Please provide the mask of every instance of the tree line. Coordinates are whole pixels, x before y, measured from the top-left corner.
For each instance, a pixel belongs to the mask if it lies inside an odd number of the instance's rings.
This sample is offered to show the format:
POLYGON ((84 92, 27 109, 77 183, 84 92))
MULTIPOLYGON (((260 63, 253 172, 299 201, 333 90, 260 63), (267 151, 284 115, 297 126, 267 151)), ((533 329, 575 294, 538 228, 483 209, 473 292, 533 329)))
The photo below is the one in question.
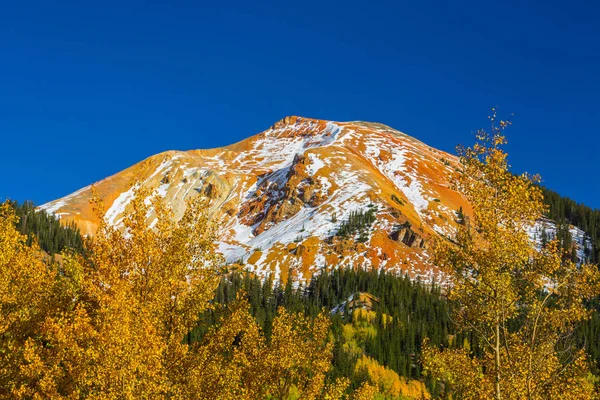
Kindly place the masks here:
POLYGON ((43 210, 37 210, 35 205, 30 201, 26 201, 21 204, 15 201, 8 202, 14 210, 15 214, 18 218, 18 222, 16 226, 19 232, 27 236, 27 244, 30 245, 35 237, 41 249, 51 255, 58 254, 66 249, 71 249, 80 253, 83 251, 83 238, 77 226, 73 222, 61 223, 60 218, 43 210))
POLYGON ((152 193, 138 187, 131 202, 132 211, 124 220, 125 235, 104 223, 100 200, 94 199, 100 225, 93 240, 85 241, 84 253, 64 252, 60 264, 40 255, 41 250, 35 239, 28 245, 28 237, 16 229, 20 222, 11 204, 0 205, 0 398, 13 399, 47 398, 60 399, 111 399, 134 398, 170 399, 269 399, 316 398, 365 400, 373 398, 377 388, 367 383, 353 390, 347 378, 327 379, 334 348, 329 336, 331 322, 326 312, 310 317, 279 308, 267 336, 250 313, 250 305, 242 293, 228 305, 226 316, 216 319, 199 340, 190 340, 189 333, 208 309, 215 307, 215 295, 223 260, 215 250, 216 231, 200 198, 190 202, 182 219, 174 223, 172 211, 155 196, 152 202, 158 221, 156 229, 147 229, 146 218, 150 205, 144 202, 152 193))
POLYGON ((592 250, 589 256, 589 261, 596 264, 600 259, 600 210, 592 208, 569 198, 561 195, 545 187, 541 187, 544 198, 544 202, 548 207, 546 212, 546 216, 554 221, 558 224, 571 224, 579 228, 588 234, 591 240, 592 250))
MULTIPOLYGON (((101 395, 104 387, 118 393, 178 396, 206 386, 232 397, 262 394, 277 398, 330 395, 339 398, 353 391, 353 397, 377 393, 381 396, 458 397, 463 398, 520 396, 530 398, 568 394, 574 398, 590 398, 600 363, 600 331, 597 266, 576 266, 568 226, 569 222, 590 234, 592 249, 587 260, 598 261, 599 212, 538 186, 530 178, 510 175, 501 148, 504 138, 499 130, 488 136, 481 132, 482 145, 461 152, 467 172, 457 180, 475 209, 476 219, 461 223, 456 241, 436 248, 435 260, 456 282, 448 294, 435 286, 384 272, 340 267, 316 275, 305 287, 293 281, 291 270, 285 283, 237 271, 207 276, 198 268, 197 288, 190 280, 187 262, 207 261, 216 266, 208 220, 198 211, 199 226, 190 215, 181 227, 152 233, 144 226, 147 207, 141 200, 125 222, 132 235, 130 240, 103 226, 97 243, 86 243, 73 223, 62 227, 57 217, 35 209, 32 203, 11 203, 3 208, 0 227, 6 240, 0 243, 2 270, 11 279, 0 281, 4 316, 0 326, 4 393, 11 397, 26 397, 36 394, 73 396, 81 386, 87 394, 101 395), (545 215, 557 223, 558 244, 549 243, 532 259, 530 241, 520 227, 522 222, 540 217, 546 203, 545 215), (47 267, 20 243, 54 254, 70 248, 75 251, 61 266, 47 267), (363 292, 377 298, 368 308, 331 313, 334 308, 363 292), (127 353, 130 345, 142 346, 139 326, 152 333, 154 344, 136 355, 127 353), (144 371, 133 373, 141 358, 152 359, 161 376, 144 371), (185 383, 169 370, 171 363, 182 371, 195 371, 185 383), (96 353, 93 342, 102 338, 110 353, 96 353), (112 366, 118 358, 132 369, 116 371, 112 366), (282 360, 293 366, 285 370, 282 360), (576 349, 585 347, 588 356, 576 349)), ((375 220, 374 208, 356 212, 341 224, 338 234, 348 236, 367 230, 375 220)), ((166 227, 171 216, 166 206, 155 203, 166 227)))
POLYGON ((332 365, 329 375, 331 379, 342 377, 349 379, 352 387, 357 388, 369 379, 356 368, 358 361, 366 356, 408 380, 426 380, 428 391, 436 393, 435 384, 422 376, 421 346, 423 339, 428 338, 431 343, 441 346, 460 345, 469 337, 463 334, 456 334, 449 313, 448 305, 439 287, 434 284, 425 284, 406 275, 398 275, 383 271, 346 268, 342 266, 315 275, 307 286, 295 285, 290 271, 287 282, 276 282, 271 275, 264 279, 247 272, 231 272, 223 276, 216 290, 215 301, 219 306, 206 312, 200 319, 201 323, 190 332, 188 340, 198 342, 227 311, 227 305, 235 301, 239 292, 245 293, 250 307, 250 312, 266 335, 270 335, 273 321, 280 306, 292 312, 299 312, 313 318, 324 311, 330 314, 334 341, 332 365), (359 352, 348 351, 343 332, 349 329, 348 324, 361 324, 361 316, 348 310, 344 313, 331 313, 332 310, 358 293, 368 293, 377 298, 370 310, 369 326, 373 333, 360 338, 359 352))

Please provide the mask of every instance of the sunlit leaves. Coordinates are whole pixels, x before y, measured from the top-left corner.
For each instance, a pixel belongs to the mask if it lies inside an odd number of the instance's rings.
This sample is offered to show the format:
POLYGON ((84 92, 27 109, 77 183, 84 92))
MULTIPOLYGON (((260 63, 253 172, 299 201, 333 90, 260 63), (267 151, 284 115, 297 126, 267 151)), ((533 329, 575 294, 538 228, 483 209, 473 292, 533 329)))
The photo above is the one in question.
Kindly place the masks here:
POLYGON ((476 144, 469 148, 459 148, 463 169, 456 175, 455 188, 462 192, 472 206, 473 212, 458 229, 454 242, 438 241, 434 257, 437 263, 451 278, 453 284, 448 295, 453 307, 453 317, 461 330, 473 332, 483 345, 479 358, 467 350, 439 350, 426 347, 423 354, 426 368, 431 375, 445 382, 464 398, 527 398, 532 399, 559 398, 585 399, 591 397, 593 388, 588 379, 588 371, 584 353, 572 346, 570 336, 575 326, 589 315, 582 302, 600 293, 600 275, 595 265, 577 265, 564 255, 555 242, 538 249, 526 232, 545 212, 541 190, 535 184, 540 178, 527 175, 516 176, 510 172, 506 154, 501 147, 506 142, 503 131, 510 123, 502 121, 498 122, 493 114, 491 134, 483 130, 478 131, 476 144))
MULTIPOLYGON (((117 230, 103 222, 103 204, 96 198, 93 205, 101 222, 95 237, 87 242, 85 255, 63 254, 61 263, 46 263, 35 243, 30 247, 26 245, 26 238, 15 230, 15 215, 8 205, 0 206, 0 398, 173 399, 254 399, 268 397, 284 400, 298 394, 307 399, 339 399, 346 396, 347 378, 326 383, 326 375, 331 367, 332 347, 329 337, 330 318, 323 314, 314 319, 280 309, 274 321, 271 336, 267 339, 250 313, 248 304, 242 294, 224 316, 199 342, 190 342, 187 335, 197 324, 201 314, 211 309, 223 261, 215 248, 215 231, 201 199, 191 201, 182 219, 174 224, 172 212, 148 190, 136 186, 130 212, 123 220, 124 230, 117 230)), ((371 386, 365 386, 357 392, 358 399, 370 395, 371 386)))

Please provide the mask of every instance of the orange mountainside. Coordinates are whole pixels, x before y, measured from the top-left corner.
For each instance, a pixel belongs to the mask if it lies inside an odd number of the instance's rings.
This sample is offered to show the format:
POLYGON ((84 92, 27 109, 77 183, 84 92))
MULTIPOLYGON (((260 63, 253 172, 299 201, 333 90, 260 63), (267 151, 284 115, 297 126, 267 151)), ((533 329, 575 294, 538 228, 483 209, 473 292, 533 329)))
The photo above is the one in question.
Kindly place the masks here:
MULTIPOLYGON (((105 220, 117 227, 122 227, 122 219, 132 198, 134 182, 153 189, 170 204, 177 218, 181 217, 190 198, 201 195, 209 199, 211 216, 219 222, 221 238, 219 248, 229 263, 243 263, 246 268, 263 276, 271 272, 280 277, 291 268, 300 279, 306 279, 321 268, 341 265, 359 268, 377 267, 431 279, 437 272, 428 262, 428 248, 434 235, 452 235, 456 225, 456 211, 462 206, 465 213, 470 214, 468 205, 460 194, 449 188, 449 182, 459 165, 456 157, 430 147, 415 139, 382 124, 361 122, 333 122, 297 117, 286 117, 267 130, 233 145, 211 150, 169 151, 153 156, 123 171, 94 184, 107 209, 105 220), (375 206, 377 217, 363 242, 352 236, 344 238, 334 235, 352 211, 366 210, 375 206)), ((93 235, 98 224, 89 203, 93 191, 88 187, 39 207, 61 216, 63 221, 75 221, 84 233, 93 235)), ((147 224, 153 225, 155 217, 150 213, 147 224)))

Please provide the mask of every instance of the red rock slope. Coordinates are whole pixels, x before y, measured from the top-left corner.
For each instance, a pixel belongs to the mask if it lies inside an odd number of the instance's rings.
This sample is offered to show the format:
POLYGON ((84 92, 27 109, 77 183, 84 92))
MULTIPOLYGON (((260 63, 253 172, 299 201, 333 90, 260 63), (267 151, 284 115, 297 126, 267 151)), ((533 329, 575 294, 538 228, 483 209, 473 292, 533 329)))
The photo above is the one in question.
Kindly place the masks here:
MULTIPOLYGON (((170 151, 153 156, 121 172, 94 184, 107 208, 106 220, 118 227, 131 199, 133 181, 152 188, 171 205, 177 218, 183 214, 187 200, 196 195, 210 198, 211 212, 220 223, 221 237, 220 249, 230 263, 242 263, 249 269, 263 275, 269 272, 285 275, 290 268, 301 278, 307 278, 320 268, 340 265, 365 268, 378 267, 430 278, 437 272, 428 262, 428 250, 433 236, 450 234, 456 227, 456 211, 461 207, 469 214, 469 208, 462 196, 449 188, 449 182, 459 164, 456 157, 430 147, 415 139, 382 124, 361 122, 334 122, 297 117, 286 117, 267 130, 238 143, 223 148, 182 152, 170 151), (359 242, 358 237, 342 238, 334 235, 352 211, 367 210, 369 206, 376 209, 376 220, 369 231, 366 242, 359 242)), ((98 224, 89 204, 92 190, 89 186, 61 199, 46 204, 40 207, 77 223, 84 233, 93 235, 98 224)), ((154 216, 149 214, 148 223, 153 224, 154 216)))

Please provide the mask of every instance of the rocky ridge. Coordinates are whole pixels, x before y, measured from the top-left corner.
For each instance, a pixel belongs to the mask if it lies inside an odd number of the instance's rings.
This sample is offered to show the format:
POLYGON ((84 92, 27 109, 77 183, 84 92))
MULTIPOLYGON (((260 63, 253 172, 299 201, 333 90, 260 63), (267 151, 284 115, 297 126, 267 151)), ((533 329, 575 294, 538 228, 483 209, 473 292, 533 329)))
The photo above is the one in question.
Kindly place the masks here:
MULTIPOLYGON (((153 156, 93 185, 107 208, 105 220, 119 229, 133 195, 133 182, 151 188, 171 206, 177 219, 181 217, 190 198, 200 195, 208 199, 212 216, 220 226, 219 250, 223 253, 228 263, 240 265, 263 276, 273 274, 282 280, 290 270, 300 280, 307 279, 321 269, 342 266, 357 268, 381 268, 429 280, 438 276, 438 271, 429 263, 431 238, 452 235, 456 228, 458 208, 469 216, 470 207, 461 194, 451 189, 450 181, 460 166, 455 156, 433 148, 407 135, 382 124, 362 122, 334 122, 293 116, 284 118, 265 131, 233 145, 210 150, 169 151, 153 156), (349 220, 368 212, 374 216, 373 222, 363 224, 353 232, 349 220), (350 232, 342 236, 338 234, 343 223, 350 232)), ((75 221, 85 234, 93 235, 98 225, 89 203, 93 191, 88 187, 39 207, 60 216, 65 221, 75 221)), ((152 212, 148 215, 148 226, 153 226, 155 218, 152 212)))

